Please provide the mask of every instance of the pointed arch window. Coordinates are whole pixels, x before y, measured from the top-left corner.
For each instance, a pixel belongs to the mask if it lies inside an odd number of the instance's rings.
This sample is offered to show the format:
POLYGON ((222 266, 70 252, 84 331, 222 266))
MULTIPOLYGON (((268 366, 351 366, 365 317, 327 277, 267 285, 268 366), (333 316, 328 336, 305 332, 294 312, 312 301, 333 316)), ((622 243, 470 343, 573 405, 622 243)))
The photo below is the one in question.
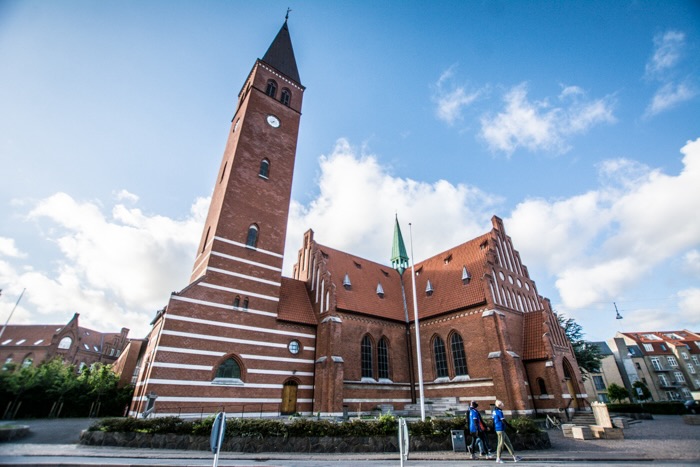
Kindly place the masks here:
POLYGON ((280 102, 286 106, 290 106, 291 94, 289 90, 290 89, 284 88, 281 93, 280 102))
POLYGON ((240 305, 240 296, 237 295, 234 300, 233 303, 233 307, 237 309, 240 305))
POLYGON ((267 84, 266 90, 266 94, 271 97, 276 98, 277 84, 274 80, 269 80, 267 84))
POLYGON ((224 379, 241 379, 241 373, 240 366, 237 361, 233 358, 229 358, 222 362, 217 369, 216 376, 217 379, 221 378, 224 379))
POLYGON ((246 297, 243 302, 243 309, 246 310, 247 310, 249 305, 249 301, 248 297, 246 297))
POLYGON ((377 347, 378 361, 378 373, 379 379, 389 379, 389 365, 388 344, 387 340, 384 336, 379 342, 377 347))
POLYGON ((58 345, 58 349, 70 349, 72 343, 72 339, 67 336, 62 338, 58 345))
POLYGON ((266 179, 269 179, 270 165, 270 161, 266 158, 261 161, 260 165, 259 176, 266 179))
POLYGON ((361 370, 362 378, 374 378, 373 367, 373 345, 370 337, 366 335, 363 338, 361 344, 361 370))
POLYGON ((468 375, 468 371, 467 366, 463 340, 459 334, 453 333, 450 339, 450 343, 455 376, 464 376, 468 375))
POLYGON ((445 378, 449 377, 446 352, 444 341, 438 336, 436 336, 433 342, 433 356, 435 363, 435 369, 437 378, 445 378))
POLYGON ((545 382, 543 378, 537 378, 536 381, 539 391, 541 395, 547 395, 548 393, 545 382))
POLYGON ((246 242, 246 246, 252 248, 256 248, 257 246, 258 236, 259 230, 257 225, 254 224, 249 227, 246 242))

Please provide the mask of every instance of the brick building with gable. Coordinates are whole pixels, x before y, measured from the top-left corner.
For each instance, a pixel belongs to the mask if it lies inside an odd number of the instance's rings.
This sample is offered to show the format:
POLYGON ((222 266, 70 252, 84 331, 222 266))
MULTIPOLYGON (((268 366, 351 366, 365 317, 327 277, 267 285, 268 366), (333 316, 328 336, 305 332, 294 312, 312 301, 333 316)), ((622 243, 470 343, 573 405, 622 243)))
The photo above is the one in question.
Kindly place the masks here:
POLYGON ((442 409, 464 409, 470 400, 479 400, 484 409, 500 398, 510 413, 529 414, 579 408, 586 402, 582 380, 573 351, 546 298, 540 296, 500 218, 493 216, 491 231, 415 264, 421 362, 417 357, 412 276, 399 224, 396 219, 391 265, 381 264, 316 243, 312 230, 305 233, 292 278, 282 277, 282 264, 304 87, 301 83, 286 20, 262 59, 257 59, 240 92, 189 285, 172 295, 166 307, 157 313, 146 341, 123 354, 117 365, 124 373, 134 372, 137 383, 130 415, 198 415, 220 411, 247 416, 301 413, 328 415, 367 412, 379 407, 415 414, 420 398, 419 370, 424 383, 424 401, 442 409))
POLYGON ((115 362, 127 344, 129 329, 123 328, 119 333, 101 332, 86 328, 79 325, 79 314, 75 313, 71 320, 65 324, 41 325, 7 325, 0 339, 0 360, 7 369, 13 363, 16 367, 35 366, 57 357, 62 358, 64 362, 74 365, 79 371, 85 366, 89 366, 95 363, 111 364, 115 362))

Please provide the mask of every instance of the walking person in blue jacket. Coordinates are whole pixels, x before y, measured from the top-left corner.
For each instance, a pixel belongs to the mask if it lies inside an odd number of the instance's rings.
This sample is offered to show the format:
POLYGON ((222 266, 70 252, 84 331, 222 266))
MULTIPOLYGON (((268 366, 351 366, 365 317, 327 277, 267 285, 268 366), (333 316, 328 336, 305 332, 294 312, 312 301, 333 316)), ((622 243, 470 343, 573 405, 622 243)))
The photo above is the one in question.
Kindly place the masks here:
POLYGON ((486 428, 480 414, 477 409, 478 405, 477 401, 472 401, 469 410, 469 430, 472 438, 470 446, 470 450, 472 459, 476 459, 476 449, 478 445, 480 456, 489 459, 491 458, 488 452, 489 451, 485 433, 486 428))
POLYGON ((504 444, 513 458, 514 462, 519 462, 521 458, 515 455, 511 442, 505 430, 505 428, 510 426, 505 419, 502 409, 504 404, 501 400, 496 400, 493 414, 494 426, 497 436, 498 441, 496 453, 496 463, 502 463, 501 454, 504 444))

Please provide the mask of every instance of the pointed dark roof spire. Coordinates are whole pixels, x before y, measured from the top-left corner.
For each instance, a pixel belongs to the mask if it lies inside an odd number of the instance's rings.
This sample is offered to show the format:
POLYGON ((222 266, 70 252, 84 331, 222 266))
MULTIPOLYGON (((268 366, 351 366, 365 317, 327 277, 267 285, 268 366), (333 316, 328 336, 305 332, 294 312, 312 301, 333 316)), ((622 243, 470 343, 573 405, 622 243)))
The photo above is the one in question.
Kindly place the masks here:
POLYGON ((285 21, 280 30, 263 57, 262 60, 276 69, 288 77, 301 84, 289 32, 287 21, 290 9, 288 9, 285 21))
POLYGON ((398 217, 396 216, 393 242, 391 264, 392 262, 392 267, 398 271, 400 275, 408 268, 408 257, 398 221, 398 217))

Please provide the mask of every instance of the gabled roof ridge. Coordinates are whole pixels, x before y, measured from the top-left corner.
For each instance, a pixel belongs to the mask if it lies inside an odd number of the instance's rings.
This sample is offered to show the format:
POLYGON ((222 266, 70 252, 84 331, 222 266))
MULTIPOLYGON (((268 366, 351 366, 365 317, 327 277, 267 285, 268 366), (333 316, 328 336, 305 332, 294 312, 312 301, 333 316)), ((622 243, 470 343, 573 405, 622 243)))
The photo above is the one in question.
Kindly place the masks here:
POLYGON ((349 253, 329 247, 328 247, 317 242, 318 249, 325 253, 326 251, 331 252, 334 254, 338 254, 353 260, 358 260, 364 263, 371 264, 377 266, 378 268, 387 270, 387 272, 394 269, 390 265, 384 264, 371 260, 349 253))
POLYGON ((462 243, 454 246, 418 262, 416 262, 415 266, 417 270, 421 266, 434 260, 441 260, 446 255, 452 254, 463 249, 463 248, 472 243, 479 244, 483 243, 483 240, 491 238, 492 231, 490 231, 472 239, 462 243))

